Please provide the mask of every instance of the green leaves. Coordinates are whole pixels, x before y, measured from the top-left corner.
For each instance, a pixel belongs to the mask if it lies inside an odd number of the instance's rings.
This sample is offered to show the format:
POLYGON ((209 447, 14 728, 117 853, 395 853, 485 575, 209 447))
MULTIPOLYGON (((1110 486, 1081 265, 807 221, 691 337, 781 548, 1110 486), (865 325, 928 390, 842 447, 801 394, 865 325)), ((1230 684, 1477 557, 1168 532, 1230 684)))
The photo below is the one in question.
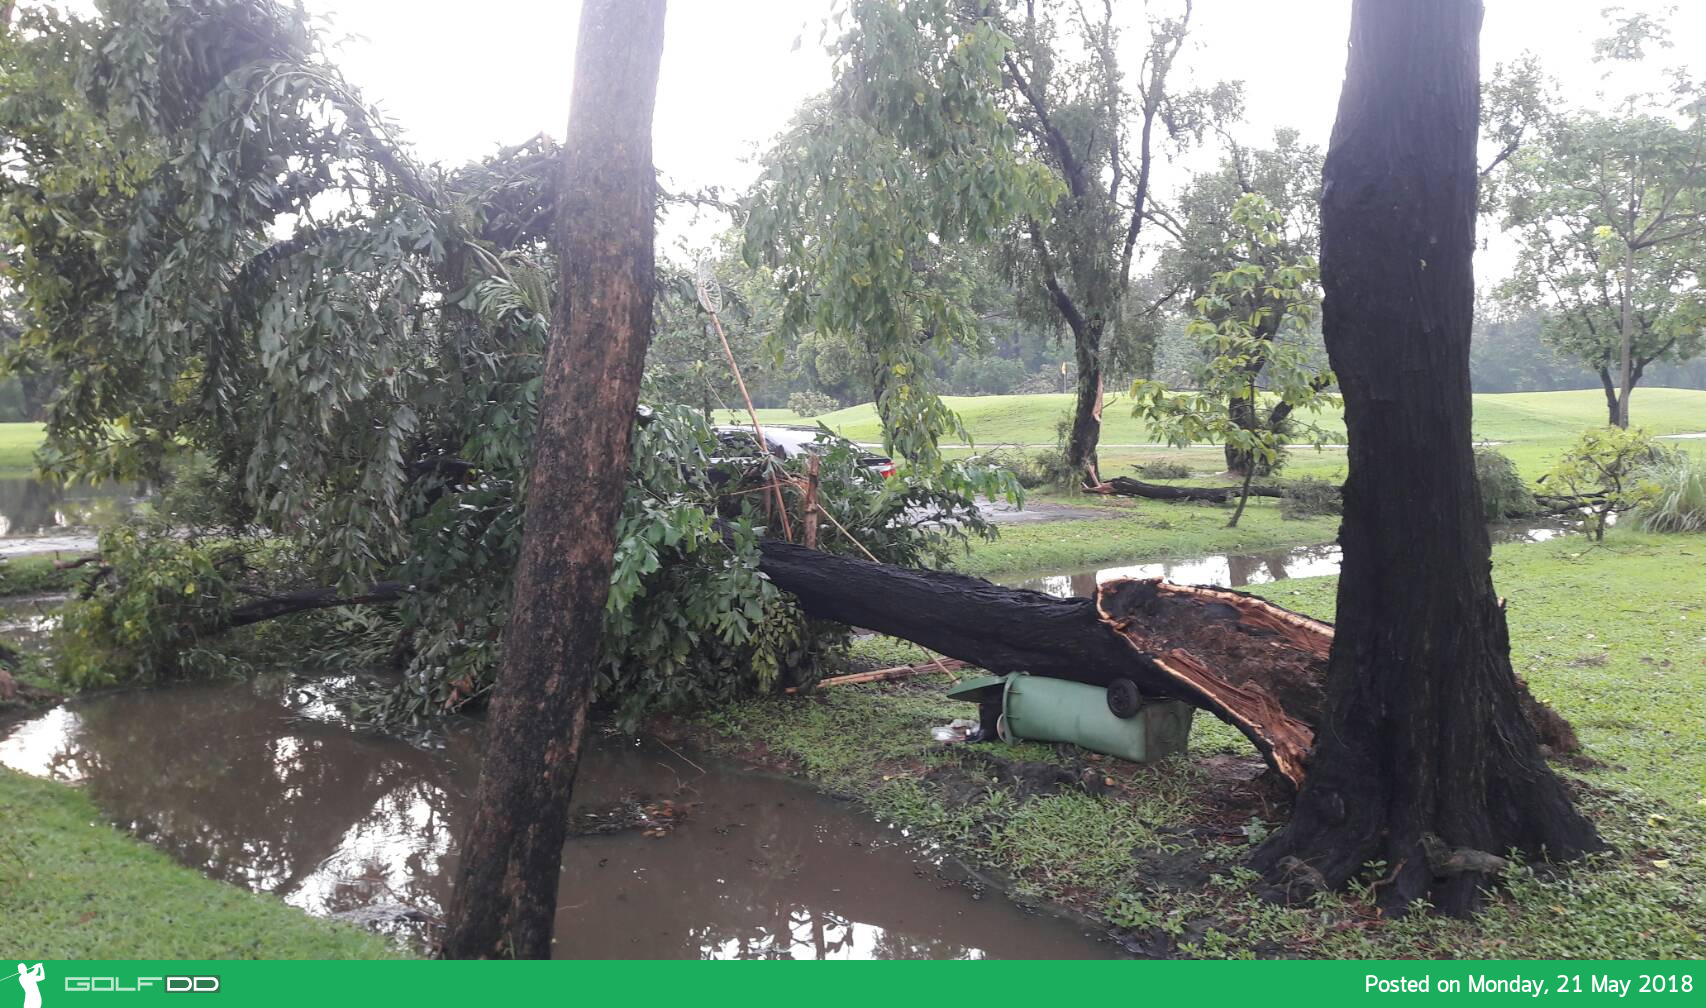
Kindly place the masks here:
POLYGON ((831 47, 838 75, 833 91, 803 108, 796 125, 773 149, 749 201, 743 252, 748 264, 766 269, 784 299, 775 344, 787 344, 812 331, 848 341, 871 357, 872 379, 888 452, 926 467, 939 463, 938 441, 944 433, 963 434, 956 417, 939 402, 931 375, 932 354, 977 339, 966 260, 1021 216, 1043 210, 1057 194, 1048 172, 1019 158, 1014 130, 994 99, 1001 92, 1001 60, 1012 43, 987 20, 958 21, 946 0, 857 0, 850 7, 853 27, 831 47))
POLYGON ((1162 438, 1177 446, 1214 441, 1271 466, 1277 461, 1286 443, 1301 433, 1308 442, 1322 444, 1327 435, 1316 427, 1299 429, 1292 418, 1298 412, 1314 412, 1331 403, 1332 372, 1318 369, 1296 337, 1309 329, 1319 305, 1318 271, 1313 258, 1287 259, 1290 249, 1278 239, 1284 219, 1260 193, 1241 196, 1230 210, 1231 231, 1220 253, 1232 266, 1214 275, 1185 330, 1197 343, 1206 362, 1196 376, 1197 390, 1173 392, 1163 382, 1140 380, 1132 385, 1133 414, 1145 419, 1162 438))

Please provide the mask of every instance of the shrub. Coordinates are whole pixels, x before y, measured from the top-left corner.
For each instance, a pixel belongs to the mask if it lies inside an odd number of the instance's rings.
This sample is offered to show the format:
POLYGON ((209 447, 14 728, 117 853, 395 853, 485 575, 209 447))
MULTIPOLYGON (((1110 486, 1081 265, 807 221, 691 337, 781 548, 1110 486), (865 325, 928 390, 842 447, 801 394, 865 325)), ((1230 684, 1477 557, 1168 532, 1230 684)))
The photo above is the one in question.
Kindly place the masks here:
POLYGON ((821 392, 813 390, 790 393, 787 404, 790 411, 801 417, 814 417, 841 409, 841 405, 837 400, 821 392))
POLYGON ((233 607, 279 585, 300 583, 306 576, 281 540, 224 538, 188 539, 163 518, 137 517, 102 531, 98 545, 105 570, 62 609, 62 622, 55 638, 55 676, 65 684, 76 689, 161 682, 185 677, 247 670, 241 652, 253 647, 255 635, 277 632, 274 626, 232 637, 223 636, 224 622, 233 607))
POLYGON ((1324 515, 1334 515, 1342 513, 1342 495, 1339 487, 1329 481, 1308 477, 1303 477, 1286 484, 1280 506, 1282 517, 1293 520, 1324 515))
POLYGON ((1064 447, 1056 447, 1042 450, 1032 457, 1031 462, 1036 474, 1037 486, 1045 485, 1063 489, 1069 489, 1077 485, 1077 473, 1069 463, 1064 447))
POLYGON ((1587 429, 1542 479, 1543 484, 1573 496, 1588 498, 1587 505, 1594 519, 1590 527, 1595 540, 1601 540, 1611 516, 1643 507, 1657 496, 1657 486, 1641 474, 1664 459, 1665 455, 1648 434, 1640 429, 1625 430, 1613 427, 1587 429))
POLYGON ((1182 463, 1168 460, 1159 460, 1137 465, 1135 468, 1138 474, 1146 479, 1183 479, 1192 476, 1192 470, 1182 463))
POLYGON ((1706 531, 1706 458, 1677 451, 1646 467, 1641 475, 1650 486, 1650 496, 1641 508, 1637 517, 1640 527, 1651 532, 1690 533, 1706 531))
POLYGON ((1485 516, 1489 521, 1535 515, 1540 509, 1531 491, 1519 473, 1514 462, 1502 453, 1491 447, 1477 447, 1474 452, 1474 465, 1483 503, 1485 516))
POLYGON ((1016 447, 1009 445, 1000 445, 982 452, 979 457, 983 462, 1009 473, 1023 489, 1034 489, 1049 484, 1049 476, 1035 458, 1026 455, 1016 447))

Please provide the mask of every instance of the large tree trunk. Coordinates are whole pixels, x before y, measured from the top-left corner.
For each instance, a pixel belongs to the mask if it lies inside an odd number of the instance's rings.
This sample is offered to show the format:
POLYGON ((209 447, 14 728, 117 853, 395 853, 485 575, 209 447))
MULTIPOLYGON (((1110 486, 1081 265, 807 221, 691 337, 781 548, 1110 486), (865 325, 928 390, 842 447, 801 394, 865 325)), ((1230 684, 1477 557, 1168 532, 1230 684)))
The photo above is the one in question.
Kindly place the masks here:
POLYGON ((560 214, 564 239, 557 309, 549 344, 512 610, 505 636, 505 656, 492 699, 485 764, 461 861, 444 942, 447 957, 549 957, 569 803, 602 636, 614 541, 629 461, 631 431, 652 318, 655 185, 650 134, 663 37, 664 0, 584 0, 580 18, 560 214))
POLYGON ((1322 255, 1325 341, 1344 396, 1350 460, 1340 540, 1344 550, 1325 714, 1292 819, 1255 852, 1254 864, 1276 882, 1289 873, 1340 886, 1374 861, 1385 864, 1381 903, 1400 909, 1423 897, 1449 913, 1473 909, 1488 878, 1476 858, 1440 857, 1440 852, 1520 850, 1535 858, 1569 859, 1603 845, 1542 758, 1534 729, 1522 715, 1504 616, 1490 577, 1490 548, 1471 456, 1468 350, 1474 294, 1472 270, 1477 183, 1478 37, 1482 10, 1478 0, 1403 3, 1355 0, 1345 84, 1324 172, 1322 255))

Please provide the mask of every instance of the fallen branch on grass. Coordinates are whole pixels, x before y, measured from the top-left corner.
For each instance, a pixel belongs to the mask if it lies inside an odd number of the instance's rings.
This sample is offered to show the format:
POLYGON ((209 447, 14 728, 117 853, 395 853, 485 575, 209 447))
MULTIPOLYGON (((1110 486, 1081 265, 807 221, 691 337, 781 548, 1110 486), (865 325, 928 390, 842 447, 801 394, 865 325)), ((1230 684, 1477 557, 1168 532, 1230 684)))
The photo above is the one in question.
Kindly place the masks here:
MULTIPOLYGON (((970 667, 967 662, 956 659, 938 659, 927 662, 898 666, 827 678, 818 681, 811 689, 817 689, 848 685, 904 680, 918 675, 936 672, 949 673, 970 667)), ((787 687, 784 692, 791 694, 799 692, 800 687, 787 687)))

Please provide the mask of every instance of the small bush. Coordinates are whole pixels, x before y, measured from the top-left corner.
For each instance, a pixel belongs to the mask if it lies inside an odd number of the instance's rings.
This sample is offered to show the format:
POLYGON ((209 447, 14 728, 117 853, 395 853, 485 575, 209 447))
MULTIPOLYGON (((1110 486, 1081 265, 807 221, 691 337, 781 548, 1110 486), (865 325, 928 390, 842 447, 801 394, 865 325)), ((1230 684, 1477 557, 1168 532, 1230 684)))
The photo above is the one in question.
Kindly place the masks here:
POLYGON ((841 404, 831 397, 821 392, 809 390, 791 393, 787 405, 792 412, 801 417, 814 417, 841 409, 841 404))
POLYGON ((1190 477, 1193 471, 1187 466, 1176 461, 1160 460, 1139 465, 1135 467, 1138 474, 1146 479, 1182 479, 1190 477))
POLYGON ((1531 491, 1521 476, 1512 460, 1494 448, 1482 447, 1474 450, 1474 463, 1486 519, 1494 520, 1535 515, 1540 509, 1531 491))
POLYGON ((1642 475, 1651 488, 1651 496, 1639 510, 1637 520, 1642 529, 1653 532, 1678 533, 1694 533, 1706 531, 1706 458, 1679 451, 1667 455, 1646 468, 1642 475))
POLYGON ((1023 489, 1033 489, 1049 484, 1048 475, 1035 458, 1026 455, 1012 445, 1002 445, 990 449, 982 453, 978 458, 984 463, 995 466, 1011 474, 1023 489))
POLYGON ((1587 429, 1541 480, 1547 487, 1575 497, 1593 497, 1589 503, 1592 519, 1589 530, 1596 541, 1602 539, 1611 516, 1645 508, 1655 501, 1657 487, 1645 474, 1649 468, 1662 463, 1669 457, 1644 430, 1607 427, 1587 429))
POLYGON ((1282 518, 1294 520, 1326 515, 1342 514, 1342 496, 1338 486, 1328 481, 1309 477, 1303 477, 1286 484, 1280 503, 1282 518))
POLYGON ((1037 475, 1037 486, 1046 485, 1061 488, 1070 488, 1076 484, 1076 472, 1067 460, 1067 454, 1063 446, 1042 450, 1031 459, 1031 463, 1037 475))

